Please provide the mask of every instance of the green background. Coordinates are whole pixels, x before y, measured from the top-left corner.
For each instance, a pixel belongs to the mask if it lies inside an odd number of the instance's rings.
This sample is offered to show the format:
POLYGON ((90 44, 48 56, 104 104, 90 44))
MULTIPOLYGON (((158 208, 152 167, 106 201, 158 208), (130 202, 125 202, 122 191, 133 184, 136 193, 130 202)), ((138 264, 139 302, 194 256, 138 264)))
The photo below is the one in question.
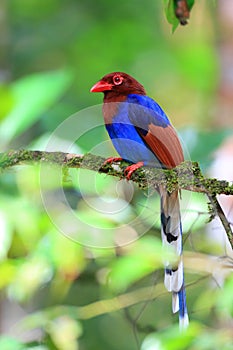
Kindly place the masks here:
MULTIPOLYGON (((100 213, 87 206, 84 197, 96 200, 103 197, 110 202, 119 194, 116 190, 117 181, 102 175, 91 176, 89 172, 79 171, 82 181, 78 182, 77 169, 63 174, 62 184, 69 202, 82 221, 97 227, 98 236, 107 227, 114 231, 141 213, 148 232, 132 244, 116 248, 100 249, 101 243, 97 242, 98 249, 74 242, 61 233, 47 214, 41 196, 41 168, 36 166, 17 166, 1 174, 0 213, 1 242, 0 246, 1 330, 0 349, 56 349, 60 350, 113 349, 141 350, 162 349, 233 349, 230 322, 232 315, 232 277, 227 279, 222 289, 218 288, 207 266, 209 256, 222 255, 222 249, 209 233, 207 200, 203 195, 193 194, 191 200, 186 193, 182 202, 185 249, 188 267, 186 271, 187 295, 191 324, 185 335, 179 332, 177 316, 171 313, 171 295, 163 288, 163 262, 158 219, 153 227, 154 209, 158 216, 159 202, 156 196, 149 197, 135 188, 132 202, 120 194, 128 209, 112 218, 104 212, 100 213), (116 304, 116 311, 111 313, 111 307, 92 303, 129 293, 125 309, 116 304), (149 300, 154 292, 155 300, 146 301, 139 295, 143 288, 149 300), (196 256, 198 262, 191 264, 191 258, 196 256), (100 308, 101 316, 95 316, 100 308), (90 309, 81 308, 88 305, 90 309)), ((5 0, 0 3, 0 102, 0 151, 23 148, 44 150, 50 137, 58 127, 72 115, 77 115, 75 129, 91 128, 89 111, 94 114, 98 126, 75 141, 74 151, 83 155, 109 139, 103 126, 100 107, 102 95, 89 93, 91 86, 104 75, 113 71, 123 71, 132 75, 144 85, 148 94, 161 105, 179 132, 186 149, 186 158, 199 162, 205 174, 211 173, 211 167, 217 149, 231 133, 231 125, 222 125, 218 113, 221 72, 220 52, 221 30, 218 15, 218 7, 215 1, 197 1, 192 9, 190 23, 184 27, 179 26, 173 34, 171 25, 167 22, 164 9, 169 1, 77 0, 5 0)), ((48 178, 42 189, 42 193, 56 193, 56 170, 47 168, 48 178)), ((57 151, 64 151, 67 130, 57 142, 57 151)), ((99 154, 113 153, 113 147, 108 143, 98 150, 99 154)), ((87 226, 81 233, 81 241, 89 234, 87 226)))

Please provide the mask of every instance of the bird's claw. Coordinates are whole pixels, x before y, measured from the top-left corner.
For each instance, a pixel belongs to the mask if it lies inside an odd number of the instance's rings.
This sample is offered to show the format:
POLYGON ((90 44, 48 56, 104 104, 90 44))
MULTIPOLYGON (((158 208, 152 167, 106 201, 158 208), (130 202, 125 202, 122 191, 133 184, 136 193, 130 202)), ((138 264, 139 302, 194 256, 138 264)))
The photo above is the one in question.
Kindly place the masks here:
POLYGON ((124 171, 124 175, 125 175, 127 180, 130 180, 132 175, 135 171, 145 165, 144 164, 143 162, 139 162, 134 164, 133 164, 126 167, 124 171))
POLYGON ((120 157, 111 157, 109 158, 108 158, 104 161, 103 166, 105 166, 107 164, 112 164, 114 162, 120 161, 123 159, 120 157))

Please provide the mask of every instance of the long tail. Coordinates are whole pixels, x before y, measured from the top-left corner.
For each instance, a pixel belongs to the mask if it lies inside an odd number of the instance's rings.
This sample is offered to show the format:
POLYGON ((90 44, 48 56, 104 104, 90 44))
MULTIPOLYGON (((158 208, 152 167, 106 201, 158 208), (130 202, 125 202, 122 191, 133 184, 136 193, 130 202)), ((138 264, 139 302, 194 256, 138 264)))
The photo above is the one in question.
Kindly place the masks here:
POLYGON ((180 214, 179 197, 178 191, 174 192, 170 194, 164 189, 160 188, 159 190, 161 198, 161 230, 162 240, 164 245, 170 245, 174 247, 177 254, 180 258, 177 266, 171 265, 168 260, 165 263, 165 273, 164 284, 168 291, 172 292, 172 307, 173 313, 179 312, 179 324, 181 329, 187 328, 189 321, 186 303, 186 296, 184 278, 183 264, 182 255, 182 230, 180 214))

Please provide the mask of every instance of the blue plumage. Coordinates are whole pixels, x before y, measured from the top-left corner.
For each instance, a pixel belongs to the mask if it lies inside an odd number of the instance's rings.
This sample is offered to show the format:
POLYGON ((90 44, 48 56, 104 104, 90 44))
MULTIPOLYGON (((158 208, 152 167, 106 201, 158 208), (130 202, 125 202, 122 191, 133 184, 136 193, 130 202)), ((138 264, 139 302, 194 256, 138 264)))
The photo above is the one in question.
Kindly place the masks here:
POLYGON ((162 163, 156 156, 145 141, 140 135, 138 131, 140 130, 141 134, 146 135, 148 132, 150 124, 160 127, 165 128, 171 123, 164 112, 158 104, 154 100, 149 97, 136 94, 129 94, 124 102, 120 103, 117 107, 117 113, 113 116, 111 124, 106 124, 106 128, 113 143, 115 148, 122 158, 133 163, 139 162, 143 159, 144 165, 154 167, 163 167, 162 163))
POLYGON ((147 146, 137 132, 134 126, 130 124, 124 124, 124 128, 122 128, 122 123, 113 122, 115 123, 105 125, 114 146, 117 151, 122 158, 130 162, 134 163, 138 163, 142 158, 144 163, 147 166, 151 165, 155 166, 156 162, 158 164, 159 162, 155 155, 149 150, 147 146), (124 132, 121 131, 124 130, 124 132))
POLYGON ((144 128, 146 124, 148 125, 152 123, 155 125, 163 127, 167 127, 170 123, 170 122, 164 111, 162 109, 153 99, 147 96, 143 95, 133 94, 129 94, 127 97, 126 102, 127 102, 132 104, 132 108, 129 109, 134 111, 134 115, 138 120, 142 120, 142 112, 143 114, 143 120, 144 128))

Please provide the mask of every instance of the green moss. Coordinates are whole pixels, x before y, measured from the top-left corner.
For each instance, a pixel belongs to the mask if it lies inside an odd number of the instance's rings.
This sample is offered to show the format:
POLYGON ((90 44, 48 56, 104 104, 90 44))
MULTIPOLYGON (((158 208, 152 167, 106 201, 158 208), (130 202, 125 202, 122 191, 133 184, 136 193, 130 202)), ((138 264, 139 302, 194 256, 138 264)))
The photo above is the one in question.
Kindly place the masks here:
MULTIPOLYGON (((184 189, 197 192, 202 192, 214 196, 217 194, 233 195, 233 186, 226 181, 221 181, 214 179, 204 178, 198 163, 187 161, 182 163, 174 169, 167 170, 145 167, 140 168, 132 174, 132 180, 141 188, 145 189, 150 187, 155 189, 158 185, 162 185, 166 187, 168 192, 172 192, 178 189, 184 189)), ((105 159, 101 157, 90 154, 87 154, 83 156, 73 155, 75 156, 60 152, 47 152, 24 150, 13 150, 0 154, 0 166, 1 170, 23 163, 29 163, 42 161, 60 166, 65 166, 68 168, 84 168, 118 177, 120 179, 125 177, 124 172, 125 168, 131 164, 123 160, 124 161, 116 162, 120 169, 116 169, 110 164, 104 164, 105 159)))

